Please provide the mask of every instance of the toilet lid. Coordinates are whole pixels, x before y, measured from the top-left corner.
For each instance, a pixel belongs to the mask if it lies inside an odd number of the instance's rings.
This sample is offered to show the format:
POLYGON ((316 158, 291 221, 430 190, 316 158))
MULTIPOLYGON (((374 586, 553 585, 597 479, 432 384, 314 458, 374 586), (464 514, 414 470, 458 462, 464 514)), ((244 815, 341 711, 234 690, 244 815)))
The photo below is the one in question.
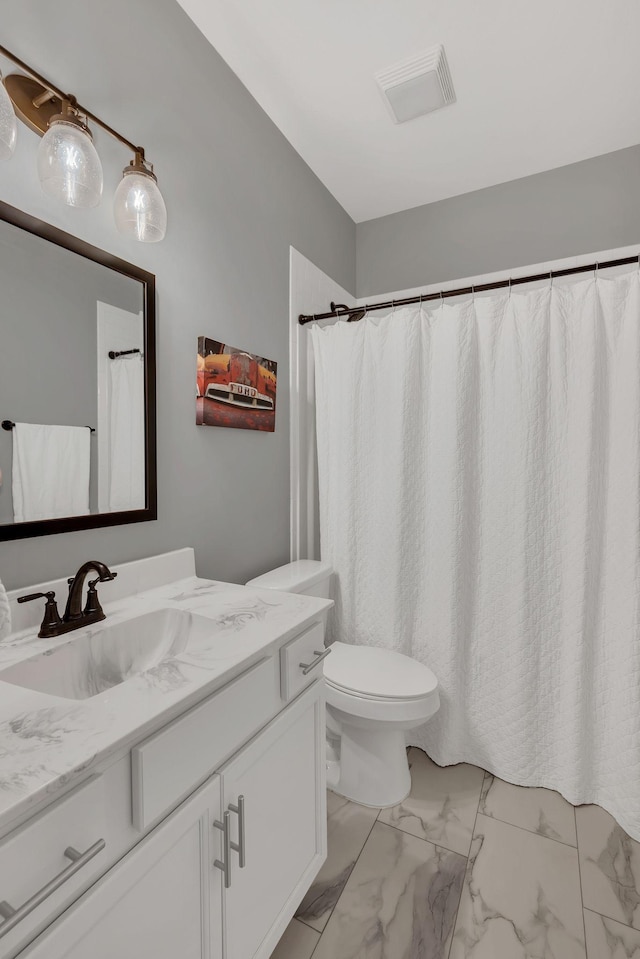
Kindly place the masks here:
POLYGON ((336 642, 331 645, 332 653, 324 660, 324 677, 333 686, 360 696, 393 699, 413 699, 424 696, 434 691, 438 686, 436 677, 427 666, 409 657, 392 650, 365 646, 357 646, 336 642))

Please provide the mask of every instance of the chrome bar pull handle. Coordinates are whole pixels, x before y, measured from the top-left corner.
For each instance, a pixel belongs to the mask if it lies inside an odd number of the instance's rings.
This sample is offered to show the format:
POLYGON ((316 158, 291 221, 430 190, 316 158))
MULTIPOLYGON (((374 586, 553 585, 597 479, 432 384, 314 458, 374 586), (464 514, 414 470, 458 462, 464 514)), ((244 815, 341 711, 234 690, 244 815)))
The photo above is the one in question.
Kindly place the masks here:
POLYGON ((229 804, 229 810, 238 815, 238 843, 231 842, 231 848, 238 853, 239 861, 239 867, 244 868, 246 864, 246 842, 245 819, 245 799, 243 795, 239 795, 237 804, 229 804))
POLYGON ((0 915, 4 920, 0 925, 0 938, 6 935, 20 922, 25 918, 105 848, 106 844, 105 839, 100 839, 82 854, 72 847, 67 847, 64 851, 64 856, 72 862, 30 898, 19 907, 15 909, 6 901, 0 902, 0 915))
POLYGON ((323 660, 332 652, 330 647, 322 651, 313 650, 315 658, 310 664, 300 663, 299 665, 304 675, 306 675, 310 672, 323 660))
POLYGON ((214 860, 214 866, 223 872, 225 889, 231 887, 231 847, 230 824, 230 811, 225 811, 223 815, 223 822, 215 820, 212 826, 223 832, 223 850, 224 860, 214 860))

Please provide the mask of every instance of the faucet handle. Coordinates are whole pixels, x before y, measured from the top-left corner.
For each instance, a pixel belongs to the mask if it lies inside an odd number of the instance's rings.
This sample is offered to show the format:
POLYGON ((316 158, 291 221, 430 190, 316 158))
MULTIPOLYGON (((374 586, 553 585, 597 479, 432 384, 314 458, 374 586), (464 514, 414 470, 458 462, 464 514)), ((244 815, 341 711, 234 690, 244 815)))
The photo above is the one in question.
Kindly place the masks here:
POLYGON ((89 580, 85 607, 83 611, 83 616, 90 615, 99 621, 106 618, 98 597, 97 590, 97 584, 100 582, 108 582, 113 580, 117 577, 118 573, 109 571, 109 576, 100 575, 93 580, 89 580))
POLYGON ((45 638, 58 635, 60 626, 62 621, 59 615, 54 591, 47 591, 25 595, 17 598, 18 603, 26 603, 41 598, 45 598, 46 600, 44 615, 38 635, 41 638, 45 638))
POLYGON ((50 591, 48 592, 40 592, 21 596, 17 598, 17 602, 21 604, 41 598, 46 598, 48 602, 55 597, 55 591, 50 591))
POLYGON ((85 607, 83 611, 83 616, 95 615, 99 619, 104 619, 105 615, 101 606, 96 587, 101 578, 97 578, 88 582, 88 587, 85 607))

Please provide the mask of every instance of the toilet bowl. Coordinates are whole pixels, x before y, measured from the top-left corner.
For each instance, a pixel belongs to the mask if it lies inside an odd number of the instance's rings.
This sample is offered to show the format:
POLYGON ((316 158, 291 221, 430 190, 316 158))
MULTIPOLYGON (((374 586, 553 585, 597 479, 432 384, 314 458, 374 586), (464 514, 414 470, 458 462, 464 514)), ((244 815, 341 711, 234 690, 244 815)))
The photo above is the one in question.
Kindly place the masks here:
MULTIPOLYGON (((411 783, 405 743, 407 731, 426 722, 439 708, 438 680, 428 667, 407 656, 388 649, 334 642, 324 664, 327 710, 327 783, 334 791, 355 802, 374 807, 387 807, 401 802, 409 794, 411 783)), ((284 566, 249 581, 246 585, 330 598, 333 572, 329 565, 317 561, 301 560, 284 566)))
POLYGON ((425 723, 439 708, 438 681, 429 668, 404 655, 390 650, 335 642, 332 646, 332 654, 324 662, 327 708, 327 732, 329 741, 339 739, 338 758, 328 764, 328 783, 335 791, 349 799, 368 806, 383 807, 398 804, 409 794, 411 783, 406 751, 406 731, 425 723))

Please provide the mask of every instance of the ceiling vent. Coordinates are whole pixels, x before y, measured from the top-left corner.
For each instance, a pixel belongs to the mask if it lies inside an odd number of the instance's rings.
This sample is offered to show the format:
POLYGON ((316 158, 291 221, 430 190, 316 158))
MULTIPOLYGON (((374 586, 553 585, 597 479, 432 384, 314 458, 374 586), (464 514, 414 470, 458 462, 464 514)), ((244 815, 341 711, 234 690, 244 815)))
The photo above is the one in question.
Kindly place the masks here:
POLYGON ((425 52, 377 73, 375 77, 394 122, 402 123, 441 108, 454 102, 456 100, 443 45, 438 44, 425 52))

